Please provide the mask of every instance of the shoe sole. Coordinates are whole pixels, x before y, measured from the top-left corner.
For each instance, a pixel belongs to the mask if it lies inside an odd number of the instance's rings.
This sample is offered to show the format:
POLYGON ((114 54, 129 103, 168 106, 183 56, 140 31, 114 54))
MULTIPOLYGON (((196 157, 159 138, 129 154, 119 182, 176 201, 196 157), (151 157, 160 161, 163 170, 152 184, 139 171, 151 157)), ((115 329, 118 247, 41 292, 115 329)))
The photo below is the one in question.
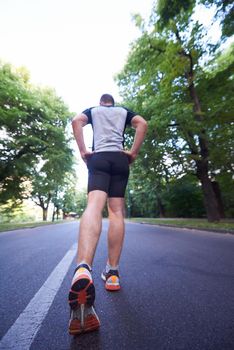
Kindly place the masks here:
POLYGON ((105 289, 108 291, 115 292, 113 291, 118 291, 122 288, 118 285, 109 285, 105 284, 105 289))
POLYGON ((85 333, 97 330, 100 326, 100 322, 98 317, 93 307, 89 308, 86 308, 86 310, 89 309, 91 310, 91 313, 84 316, 85 313, 84 308, 82 312, 82 304, 80 309, 81 313, 81 320, 77 318, 70 320, 69 325, 69 334, 74 336, 83 333, 85 333))
POLYGON ((95 298, 95 288, 92 281, 86 278, 80 278, 73 284, 71 289, 69 293, 68 299, 72 314, 78 311, 80 312, 79 318, 75 318, 70 320, 69 325, 69 333, 72 335, 77 335, 81 333, 93 331, 99 328, 100 322, 96 313, 93 307, 94 302, 95 298), (92 312, 89 314, 89 310, 92 312))
POLYGON ((111 285, 107 283, 106 279, 104 274, 102 272, 101 277, 102 279, 105 283, 105 289, 108 291, 113 291, 111 292, 118 291, 121 289, 121 288, 119 284, 115 285, 116 284, 111 284, 111 285))
POLYGON ((71 289, 69 293, 69 297, 68 298, 71 309, 75 309, 80 305, 86 305, 90 308, 93 304, 95 299, 95 288, 93 284, 93 282, 86 278, 80 278, 73 284, 71 289))

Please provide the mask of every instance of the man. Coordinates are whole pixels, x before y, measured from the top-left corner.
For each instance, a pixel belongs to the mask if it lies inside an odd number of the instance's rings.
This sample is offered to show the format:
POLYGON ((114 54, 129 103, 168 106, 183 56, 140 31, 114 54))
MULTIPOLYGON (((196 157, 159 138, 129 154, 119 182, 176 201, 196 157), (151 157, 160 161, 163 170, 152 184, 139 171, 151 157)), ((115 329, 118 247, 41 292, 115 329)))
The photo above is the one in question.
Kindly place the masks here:
POLYGON ((73 335, 94 330, 101 325, 93 306, 95 298, 95 290, 91 274, 93 259, 102 228, 102 211, 107 201, 109 218, 108 241, 108 257, 106 266, 101 276, 105 283, 106 291, 116 291, 120 289, 119 270, 119 262, 125 233, 124 214, 125 209, 124 196, 129 174, 129 165, 136 159, 147 130, 147 123, 142 117, 123 107, 115 106, 113 97, 107 93, 101 97, 99 106, 87 109, 73 119, 72 124, 74 135, 82 158, 87 165, 89 173, 88 186, 88 200, 86 209, 83 214, 80 223, 77 260, 77 265, 69 294, 69 302, 71 309, 71 317, 69 325, 69 332, 73 335), (135 130, 134 142, 130 151, 123 150, 124 130, 127 125, 132 126, 135 130), (85 146, 83 134, 83 127, 90 123, 93 127, 93 151, 88 151, 85 146))

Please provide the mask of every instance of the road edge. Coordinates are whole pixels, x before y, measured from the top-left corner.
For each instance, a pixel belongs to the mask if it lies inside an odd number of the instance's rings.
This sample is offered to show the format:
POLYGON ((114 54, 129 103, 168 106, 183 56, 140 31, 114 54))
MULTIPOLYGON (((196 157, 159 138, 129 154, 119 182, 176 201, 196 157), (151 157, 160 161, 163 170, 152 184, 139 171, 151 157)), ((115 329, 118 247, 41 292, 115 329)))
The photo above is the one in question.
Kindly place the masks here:
POLYGON ((155 226, 159 226, 172 228, 187 229, 199 231, 211 232, 215 233, 228 234, 234 235, 234 231, 227 230, 223 229, 217 229, 201 228, 189 226, 182 226, 169 224, 153 223, 145 222, 143 221, 139 222, 132 220, 127 220, 128 222, 133 223, 143 224, 148 225, 155 226))

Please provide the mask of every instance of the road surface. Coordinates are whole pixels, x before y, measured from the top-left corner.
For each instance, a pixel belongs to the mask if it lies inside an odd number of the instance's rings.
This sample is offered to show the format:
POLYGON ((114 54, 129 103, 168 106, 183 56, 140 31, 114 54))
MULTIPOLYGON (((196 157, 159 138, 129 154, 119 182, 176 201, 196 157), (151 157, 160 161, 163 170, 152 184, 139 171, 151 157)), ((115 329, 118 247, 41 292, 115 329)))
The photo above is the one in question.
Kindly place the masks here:
POLYGON ((93 274, 96 290, 96 309, 101 321, 101 327, 99 331, 72 338, 67 331, 69 316, 69 309, 67 303, 67 295, 75 265, 75 245, 77 236, 78 222, 67 223, 6 232, 0 234, 0 290, 1 296, 0 349, 35 350, 81 350, 85 349, 120 350, 234 350, 234 235, 129 223, 126 226, 126 235, 121 264, 121 276, 122 288, 120 292, 112 293, 105 291, 100 275, 106 261, 106 246, 107 222, 104 219, 102 235, 98 246, 93 268, 93 274))

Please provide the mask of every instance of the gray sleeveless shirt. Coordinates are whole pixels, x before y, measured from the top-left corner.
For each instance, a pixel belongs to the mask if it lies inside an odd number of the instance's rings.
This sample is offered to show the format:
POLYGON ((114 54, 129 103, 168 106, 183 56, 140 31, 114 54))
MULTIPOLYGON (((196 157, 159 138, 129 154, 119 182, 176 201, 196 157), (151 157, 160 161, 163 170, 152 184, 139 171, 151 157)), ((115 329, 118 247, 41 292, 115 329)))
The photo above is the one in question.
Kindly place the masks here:
POLYGON ((124 107, 114 106, 99 106, 97 107, 92 107, 82 112, 84 114, 88 117, 88 124, 91 124, 93 129, 93 151, 97 152, 120 151, 123 149, 124 137, 124 132, 127 125, 131 125, 131 121, 133 117, 138 115, 124 107))

